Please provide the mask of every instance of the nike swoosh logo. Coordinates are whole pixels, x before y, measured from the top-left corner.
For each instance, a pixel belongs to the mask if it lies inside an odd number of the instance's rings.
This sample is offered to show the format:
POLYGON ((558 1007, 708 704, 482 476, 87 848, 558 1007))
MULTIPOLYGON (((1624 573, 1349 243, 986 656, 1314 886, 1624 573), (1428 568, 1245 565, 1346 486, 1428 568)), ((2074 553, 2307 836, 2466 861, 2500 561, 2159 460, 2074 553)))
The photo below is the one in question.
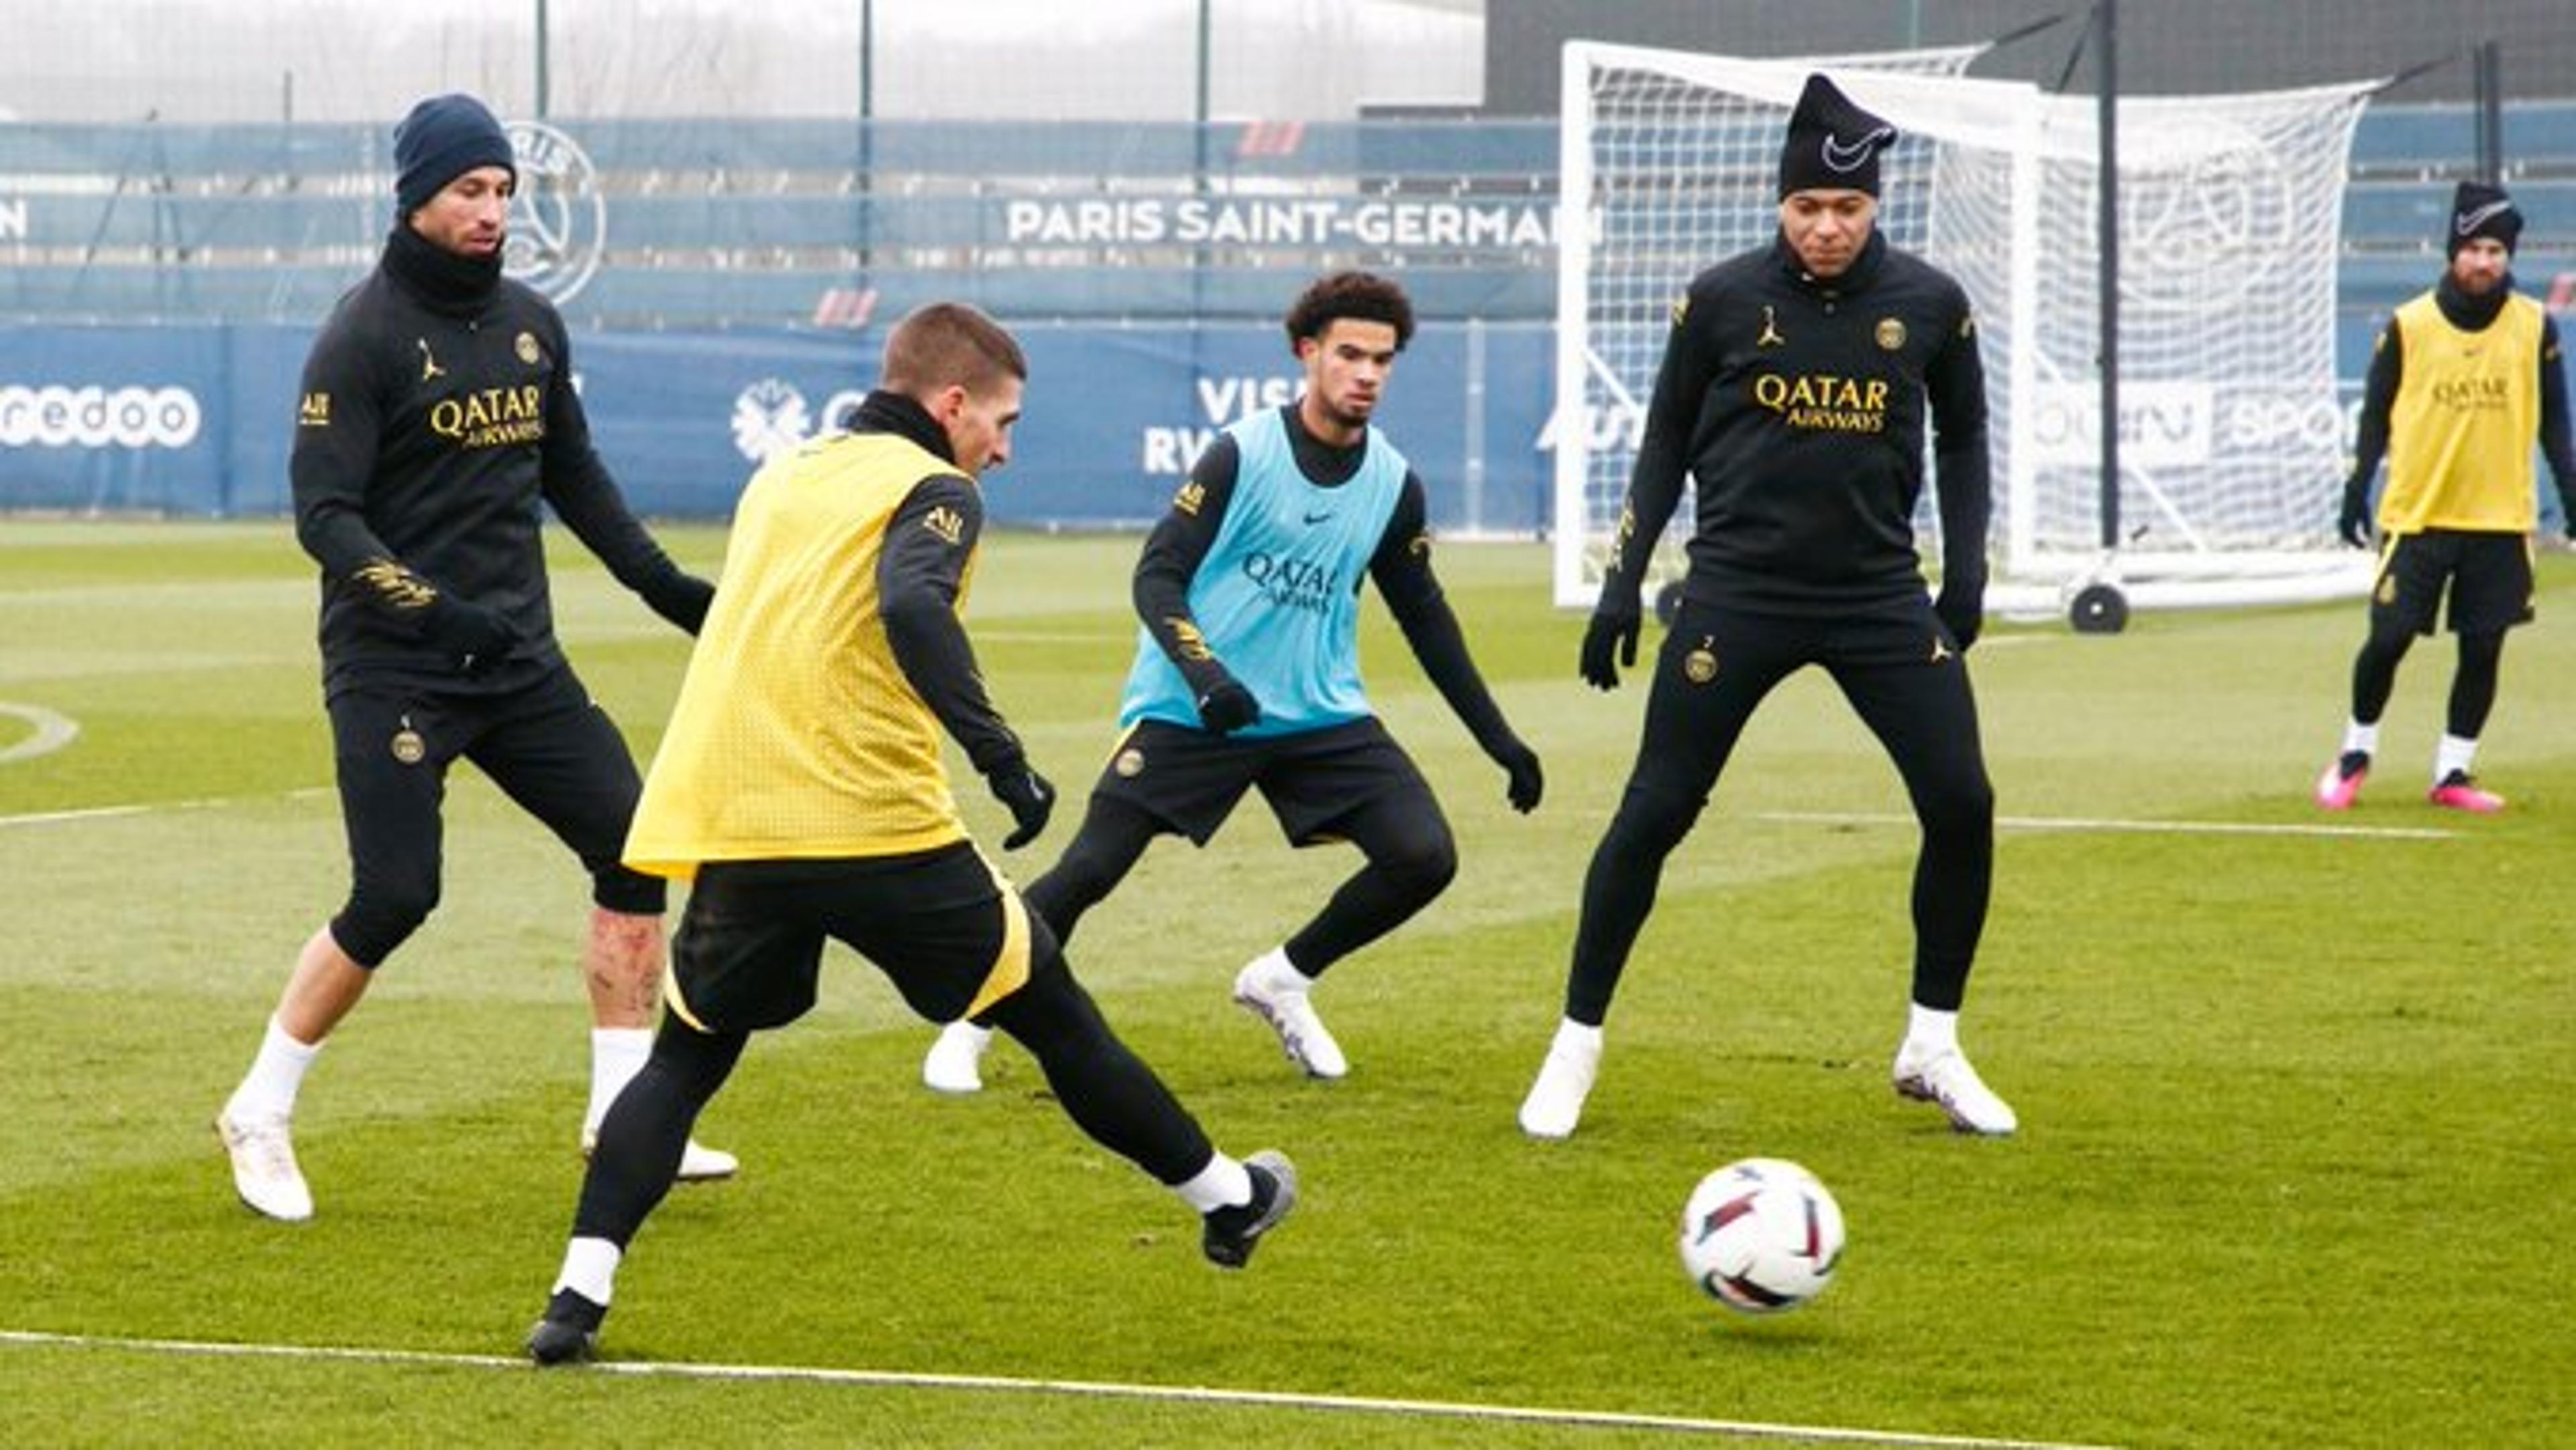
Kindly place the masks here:
POLYGON ((1307 525, 1313 525, 1328 521, 1335 516, 1329 512, 1322 513, 1308 513, 1303 516, 1303 522, 1307 525))
POLYGON ((2513 204, 2509 201, 2499 201, 2489 203, 2456 219, 2454 232, 2461 237, 2470 236, 2481 226, 2495 217, 2511 209, 2513 204))
POLYGON ((1825 166, 1838 173, 1850 173, 1867 163, 1879 145, 1893 138, 1893 127, 1882 126, 1873 130, 1848 146, 1841 143, 1836 135, 1829 131, 1823 141, 1821 153, 1825 166))

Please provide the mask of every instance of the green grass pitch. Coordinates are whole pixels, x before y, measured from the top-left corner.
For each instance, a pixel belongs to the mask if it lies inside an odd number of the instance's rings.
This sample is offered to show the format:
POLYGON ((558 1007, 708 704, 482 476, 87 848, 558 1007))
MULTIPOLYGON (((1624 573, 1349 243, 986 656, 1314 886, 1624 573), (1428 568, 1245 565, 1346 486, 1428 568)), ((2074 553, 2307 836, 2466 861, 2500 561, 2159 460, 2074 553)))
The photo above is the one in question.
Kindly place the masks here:
MULTIPOLYGON (((2568 1257, 2576 1248, 2576 980, 2568 933, 2576 887, 2576 560, 2545 556, 2540 623, 2514 634, 2480 768, 2514 804, 2492 820, 2437 813, 2421 799, 2451 665, 2446 639, 2411 657, 2360 809, 2322 818, 2305 791, 2336 742, 2360 607, 2144 616, 2114 639, 1999 625, 1972 655, 2005 828, 1965 1041, 2025 1123, 2012 1142, 1960 1139, 1885 1081, 1904 1011, 1912 834, 1892 771, 1820 676, 1793 679, 1757 719, 1698 831, 1674 858, 1612 1019, 1602 1080, 1576 1139, 1535 1145, 1512 1120, 1556 1017, 1581 876, 1632 755, 1643 689, 1596 695, 1573 676, 1580 617, 1548 609, 1537 546, 1447 546, 1440 567, 1484 671, 1549 773, 1541 812, 1523 819, 1371 602, 1365 644, 1374 699, 1438 787, 1461 840, 1462 874, 1430 912, 1334 972, 1317 1000, 1356 1064, 1345 1083, 1307 1084, 1227 996, 1232 970, 1298 925, 1354 858, 1288 850, 1255 803, 1205 852, 1169 840, 1085 923, 1071 956, 1111 1018, 1233 1152, 1280 1146, 1307 1176, 1303 1207, 1244 1275, 1207 1269, 1185 1210, 1061 1119, 1028 1058, 997 1044, 980 1099, 936 1099, 916 1079, 929 1034, 867 966, 839 953, 816 1015, 757 1043, 702 1130, 745 1160, 739 1181, 676 1192, 629 1258, 604 1348, 613 1359, 1173 1386, 2033 1441, 2178 1447, 2564 1445, 2576 1404, 2568 1257), (1798 1158, 1835 1188, 1852 1226, 1840 1280, 1813 1307, 1768 1321, 1731 1318, 1684 1283, 1671 1246, 1676 1211, 1699 1173, 1748 1153, 1798 1158)), ((576 1186, 587 1025, 574 965, 586 895, 576 864, 469 770, 453 787, 445 903, 327 1050, 307 1086, 298 1134, 321 1213, 300 1229, 260 1222, 236 1203, 208 1121, 245 1064, 298 943, 340 901, 344 868, 312 642, 313 578, 284 526, 7 521, 0 539, 0 1333, 0 1443, 639 1443, 1624 1447, 1712 1437, 1673 1429, 847 1382, 536 1373, 462 1358, 511 1355, 551 1282, 576 1186), (391 1361, 171 1353, 140 1341, 401 1350, 391 1361)), ((970 612, 987 680, 1067 799, 1047 837, 1004 864, 1033 877, 1066 841, 1112 732, 1135 540, 999 536, 989 542, 970 612)), ((558 533, 558 615, 584 678, 649 755, 686 648, 558 533)), ((675 553, 713 571, 719 532, 673 531, 675 553)), ((967 777, 960 797, 989 842, 1002 813, 967 777)))

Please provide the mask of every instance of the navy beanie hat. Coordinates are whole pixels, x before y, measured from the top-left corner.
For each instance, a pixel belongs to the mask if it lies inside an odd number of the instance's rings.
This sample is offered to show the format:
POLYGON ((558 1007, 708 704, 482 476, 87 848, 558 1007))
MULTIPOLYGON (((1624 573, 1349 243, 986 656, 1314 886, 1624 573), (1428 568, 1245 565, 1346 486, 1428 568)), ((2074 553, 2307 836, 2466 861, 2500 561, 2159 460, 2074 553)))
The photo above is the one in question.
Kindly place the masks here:
POLYGON ((477 168, 497 165, 515 172, 515 150, 502 126, 482 101, 458 92, 421 100, 394 130, 398 214, 407 217, 430 201, 455 178, 477 168))
POLYGON ((1879 193, 1879 155, 1899 137, 1895 127, 1855 105, 1823 74, 1811 74, 1790 118, 1780 157, 1779 197, 1810 189, 1849 189, 1875 196, 1879 193))
POLYGON ((2500 188, 2473 181, 2462 181, 2456 187, 2446 239, 2446 256, 2455 256, 2468 241, 2487 237, 2499 241, 2509 255, 2515 250, 2524 219, 2506 192, 2500 188))

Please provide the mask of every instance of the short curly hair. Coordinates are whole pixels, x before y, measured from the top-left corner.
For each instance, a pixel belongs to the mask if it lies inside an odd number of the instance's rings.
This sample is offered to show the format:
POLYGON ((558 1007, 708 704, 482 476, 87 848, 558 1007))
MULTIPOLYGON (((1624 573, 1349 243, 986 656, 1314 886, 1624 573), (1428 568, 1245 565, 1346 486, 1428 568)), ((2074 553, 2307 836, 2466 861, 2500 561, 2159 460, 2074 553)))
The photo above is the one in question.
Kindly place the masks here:
POLYGON ((1292 349, 1308 338, 1319 338, 1335 320, 1352 319, 1385 323, 1394 328, 1399 352, 1414 332, 1414 311, 1403 289, 1392 280, 1364 271, 1341 271, 1320 278, 1302 292, 1285 315, 1285 326, 1292 349))

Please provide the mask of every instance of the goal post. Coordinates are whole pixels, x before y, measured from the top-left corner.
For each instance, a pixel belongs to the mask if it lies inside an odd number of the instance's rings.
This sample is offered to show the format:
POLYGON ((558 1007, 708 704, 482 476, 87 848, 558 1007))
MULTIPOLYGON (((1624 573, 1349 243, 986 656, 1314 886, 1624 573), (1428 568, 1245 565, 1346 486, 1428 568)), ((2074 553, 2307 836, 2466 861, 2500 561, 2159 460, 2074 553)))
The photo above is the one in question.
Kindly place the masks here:
MULTIPOLYGON (((2345 456, 2334 366, 2334 292, 2344 178, 2352 133, 2372 83, 2250 94, 2120 100, 2122 506, 2131 530, 2108 551, 2100 538, 2097 117, 2092 99, 2052 96, 2027 83, 1964 78, 1977 47, 1813 59, 1750 59, 1576 41, 1565 47, 1551 593, 1561 607, 1592 601, 1626 486, 1674 301, 1697 271, 1775 235, 1777 139, 1806 75, 1817 69, 1907 137, 1882 159, 1880 228, 1958 278, 1978 310, 1988 383, 1995 500, 1990 607, 2043 614, 2108 581, 2143 607, 2336 597, 2366 589, 2368 561, 2339 549, 2330 529, 2345 456)), ((1650 582, 1677 576, 1691 512, 1687 501, 1657 553, 1650 582)), ((1927 561, 1939 556, 1930 488, 1917 520, 1927 561)))

